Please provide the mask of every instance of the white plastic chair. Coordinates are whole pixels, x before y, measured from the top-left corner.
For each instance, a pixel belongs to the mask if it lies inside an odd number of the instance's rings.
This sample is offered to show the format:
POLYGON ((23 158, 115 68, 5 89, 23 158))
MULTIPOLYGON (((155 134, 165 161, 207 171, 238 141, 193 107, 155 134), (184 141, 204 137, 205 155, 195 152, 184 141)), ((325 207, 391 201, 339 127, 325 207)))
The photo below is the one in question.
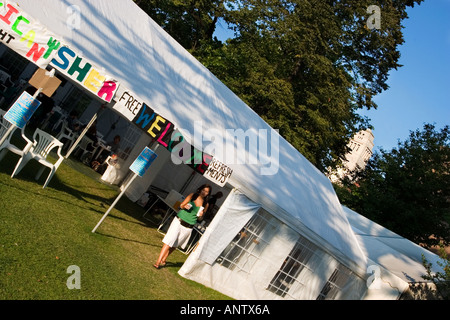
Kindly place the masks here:
POLYGON ((0 109, 0 138, 5 133, 11 124, 3 118, 6 113, 6 111, 2 109, 0 109))
POLYGON ((61 127, 63 126, 66 121, 67 123, 66 117, 65 115, 61 115, 61 116, 56 122, 51 129, 51 132, 55 132, 61 125, 61 127))
POLYGON ((37 161, 44 166, 38 172, 35 179, 38 180, 46 167, 50 168, 50 172, 44 184, 43 189, 47 186, 54 174, 64 159, 61 153, 61 149, 63 145, 60 141, 46 132, 38 128, 33 135, 33 142, 28 143, 24 150, 24 154, 19 160, 11 176, 12 177, 18 174, 27 163, 32 159, 37 161), (52 163, 47 160, 46 159, 51 150, 57 147, 57 153, 58 157, 59 157, 55 163, 52 163))
MULTIPOLYGON (((12 144, 10 140, 14 133, 18 128, 16 127, 9 135, 0 147, 0 161, 2 160, 8 151, 8 150, 20 156, 23 156, 23 150, 12 144)), ((3 117, 6 113, 6 111, 0 109, 0 139, 6 133, 8 129, 11 125, 11 123, 3 118, 3 117)), ((27 144, 32 142, 25 136, 25 125, 21 130, 21 134, 23 139, 27 142, 27 144)))
POLYGON ((75 150, 75 155, 78 155, 82 150, 82 153, 80 157, 80 158, 84 163, 85 157, 86 155, 90 153, 92 158, 93 152, 94 148, 95 149, 93 140, 85 136, 84 135, 81 141, 80 141, 75 150), (93 150, 88 150, 88 148, 90 145, 93 150))
POLYGON ((63 145, 69 144, 68 150, 72 146, 75 140, 76 133, 69 129, 68 125, 67 120, 66 120, 62 122, 62 126, 61 130, 56 137, 58 140, 62 142, 64 138, 65 139, 69 140, 63 145))

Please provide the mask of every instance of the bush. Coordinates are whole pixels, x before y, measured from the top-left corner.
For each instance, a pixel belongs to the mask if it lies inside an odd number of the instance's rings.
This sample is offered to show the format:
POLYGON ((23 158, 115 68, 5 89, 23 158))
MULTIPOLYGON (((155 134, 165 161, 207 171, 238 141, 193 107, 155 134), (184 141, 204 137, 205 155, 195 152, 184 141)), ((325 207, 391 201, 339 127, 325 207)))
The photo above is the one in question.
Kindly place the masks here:
POLYGON ((427 280, 431 280, 435 284, 436 288, 436 295, 441 297, 442 299, 449 300, 450 298, 450 260, 442 244, 440 246, 439 255, 445 262, 436 262, 445 272, 438 272, 433 274, 431 269, 432 267, 432 263, 428 262, 422 254, 422 261, 427 273, 427 274, 421 277, 427 280))

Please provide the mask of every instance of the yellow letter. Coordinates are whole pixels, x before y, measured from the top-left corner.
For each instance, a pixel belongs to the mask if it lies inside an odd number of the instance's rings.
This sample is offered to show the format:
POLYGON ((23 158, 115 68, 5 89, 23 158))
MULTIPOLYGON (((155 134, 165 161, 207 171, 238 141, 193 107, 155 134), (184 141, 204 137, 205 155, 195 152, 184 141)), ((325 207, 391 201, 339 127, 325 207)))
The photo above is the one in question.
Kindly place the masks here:
POLYGON ((84 82, 84 84, 87 88, 95 93, 97 93, 100 89, 104 80, 105 80, 105 77, 100 75, 100 73, 94 69, 92 69, 89 74, 87 78, 84 82))
POLYGON ((29 30, 20 40, 20 41, 24 41, 28 40, 28 42, 27 47, 30 48, 34 42, 36 34, 35 33, 33 30, 29 30))
POLYGON ((155 138, 156 136, 156 135, 153 131, 154 127, 155 129, 156 127, 157 131, 161 131, 161 127, 158 125, 158 121, 159 122, 165 123, 166 121, 167 120, 158 115, 155 120, 152 124, 148 131, 148 132, 151 136, 155 138))

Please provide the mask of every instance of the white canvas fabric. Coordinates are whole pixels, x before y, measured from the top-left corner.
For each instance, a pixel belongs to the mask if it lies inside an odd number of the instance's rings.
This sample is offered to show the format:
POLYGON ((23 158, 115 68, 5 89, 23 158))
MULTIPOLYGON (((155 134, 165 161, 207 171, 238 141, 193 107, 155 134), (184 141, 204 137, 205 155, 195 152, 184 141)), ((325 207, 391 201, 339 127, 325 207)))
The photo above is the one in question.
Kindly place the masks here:
MULTIPOLYGON (((161 115, 172 122, 193 146, 211 154, 234 170, 229 183, 249 200, 241 202, 234 212, 243 219, 224 237, 232 237, 236 227, 245 222, 258 207, 262 207, 295 230, 300 230, 342 262, 363 275, 367 260, 352 230, 329 180, 230 90, 173 39, 130 0, 102 0, 94 1, 72 0, 48 0, 44 2, 32 0, 16 0, 21 9, 45 26, 49 31, 69 45, 71 50, 83 56, 99 69, 117 80, 120 85, 119 92, 125 88, 129 90, 161 115), (233 139, 230 130, 236 133, 238 129, 258 136, 257 150, 255 144, 243 145, 241 140, 233 139), (247 160, 239 164, 240 155, 247 160)), ((213 255, 202 253, 202 261, 211 263, 213 255)), ((146 183, 136 189, 135 199, 140 198, 146 183)), ((212 237, 209 246, 221 244, 214 250, 218 251, 223 244, 212 237)), ((140 154, 141 149, 132 154, 140 154)))
POLYGON ((343 206, 344 211, 348 218, 355 234, 365 255, 369 258, 370 262, 367 266, 374 265, 378 265, 388 270, 405 282, 427 282, 421 277, 427 273, 422 262, 422 257, 432 264, 432 270, 434 273, 439 272, 444 272, 443 268, 438 264, 445 265, 443 259, 431 252, 374 222, 348 208, 343 206))
POLYGON ((200 252, 199 260, 200 259, 209 264, 213 264, 218 256, 238 233, 248 221, 256 212, 261 206, 251 201, 244 195, 235 190, 228 196, 226 201, 221 207, 215 218, 210 225, 202 238, 204 246, 200 252), (226 214, 222 214, 221 212, 226 212, 226 214))
POLYGON ((21 8, 70 45, 74 51, 78 52, 119 81, 121 87, 129 89, 157 112, 175 124, 192 145, 201 150, 210 147, 204 139, 193 139, 200 120, 203 132, 214 132, 223 145, 215 150, 215 156, 234 170, 229 182, 257 203, 275 204, 282 209, 285 221, 298 222, 316 234, 327 243, 332 245, 337 253, 342 255, 357 265, 365 264, 365 258, 353 234, 329 180, 234 94, 210 72, 185 50, 130 0, 87 1, 77 0, 46 0, 44 6, 40 1, 16 0, 21 8), (267 144, 267 152, 255 155, 248 148, 228 139, 227 129, 260 131, 266 130, 266 138, 261 137, 261 145, 267 144), (250 160, 242 165, 227 161, 224 149, 243 154, 250 160), (77 12, 81 13, 77 22, 77 12))

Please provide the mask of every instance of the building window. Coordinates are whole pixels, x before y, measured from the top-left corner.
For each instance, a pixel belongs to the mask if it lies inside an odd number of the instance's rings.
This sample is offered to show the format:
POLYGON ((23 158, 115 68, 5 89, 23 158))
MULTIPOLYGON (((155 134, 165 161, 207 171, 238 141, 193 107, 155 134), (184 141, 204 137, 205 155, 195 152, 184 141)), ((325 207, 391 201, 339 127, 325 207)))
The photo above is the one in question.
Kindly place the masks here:
POLYGON ((120 143, 120 147, 121 153, 120 151, 118 155, 121 159, 125 160, 129 157, 130 153, 133 149, 141 135, 142 131, 136 126, 132 125, 129 125, 125 134, 121 139, 120 143))
MULTIPOLYGON (((298 281, 297 278, 303 269, 307 268, 307 263, 317 250, 317 248, 314 244, 301 236, 283 263, 279 271, 275 275, 271 281, 267 289, 268 290, 284 298, 293 284, 298 281)), ((302 286, 304 284, 298 283, 302 286)))
POLYGON ((83 114, 88 107, 91 103, 93 99, 90 97, 79 88, 73 86, 70 91, 63 100, 60 104, 60 107, 65 110, 68 114, 73 111, 77 112, 78 117, 83 114))
POLYGON ((224 250, 216 260, 217 263, 231 270, 237 269, 249 273, 254 265, 259 259, 260 255, 264 250, 268 243, 263 237, 264 233, 276 228, 277 221, 274 217, 261 208, 249 221, 224 250))
POLYGON ((317 300, 334 300, 337 295, 342 289, 346 285, 350 278, 352 273, 351 270, 341 264, 340 263, 338 267, 337 267, 329 278, 326 284, 325 284, 317 298, 317 300))

